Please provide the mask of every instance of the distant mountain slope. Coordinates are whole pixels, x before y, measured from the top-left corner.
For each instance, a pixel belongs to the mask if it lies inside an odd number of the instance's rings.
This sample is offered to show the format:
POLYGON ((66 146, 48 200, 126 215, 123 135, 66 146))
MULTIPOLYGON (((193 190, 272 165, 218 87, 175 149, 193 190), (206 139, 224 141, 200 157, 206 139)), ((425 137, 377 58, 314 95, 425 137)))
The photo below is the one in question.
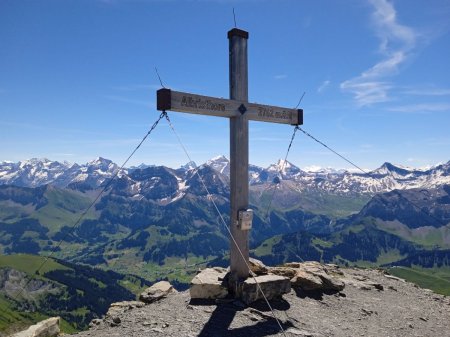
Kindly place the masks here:
POLYGON ((123 275, 110 271, 106 272, 101 270, 53 259, 49 259, 37 275, 35 270, 44 262, 44 257, 20 254, 18 255, 0 256, 0 309, 8 309, 8 315, 0 315, 0 331, 15 325, 27 324, 38 319, 43 315, 50 316, 60 316, 71 325, 68 329, 85 329, 90 321, 105 314, 111 303, 126 300, 134 300, 138 292, 148 284, 143 279, 129 275, 123 275))
MULTIPOLYGON (((54 251, 57 257, 127 273, 134 273, 152 280, 165 276, 172 280, 187 282, 199 263, 223 258, 229 250, 229 236, 210 200, 197 173, 202 177, 228 226, 229 223, 229 178, 226 174, 227 158, 219 157, 197 168, 187 167, 176 170, 161 166, 143 166, 122 172, 81 222, 72 230, 72 226, 118 167, 110 161, 99 159, 86 165, 76 179, 63 188, 50 184, 32 188, 0 184, 0 252, 8 254, 21 253, 44 254, 54 251)), ((250 233, 250 244, 254 247, 267 240, 260 256, 270 255, 274 263, 298 256, 347 263, 389 263, 406 257, 418 249, 450 248, 450 226, 440 224, 436 219, 446 224, 449 218, 449 186, 442 183, 447 177, 448 164, 418 172, 385 164, 374 175, 399 181, 417 182, 425 177, 438 176, 439 186, 435 188, 388 192, 371 198, 371 194, 355 192, 367 190, 367 182, 374 178, 327 170, 313 173, 303 171, 290 163, 280 163, 267 169, 251 167, 250 203, 255 212, 253 227, 250 233), (339 181, 350 185, 339 191, 339 181), (422 211, 416 210, 411 201, 421 207, 422 211), (296 232, 306 233, 296 240, 296 232), (282 244, 285 237, 291 244, 282 244), (274 235, 279 241, 270 241, 274 235)), ((36 175, 38 171, 30 170, 31 162, 21 167, 36 175)), ((43 167, 59 167, 47 162, 43 167)))
MULTIPOLYGON (((379 168, 366 174, 362 173, 351 173, 347 171, 329 169, 325 170, 304 171, 291 163, 281 160, 267 168, 263 168, 253 165, 249 166, 249 181, 251 185, 268 184, 282 180, 290 182, 297 191, 315 191, 331 193, 352 195, 359 194, 374 194, 399 189, 424 188, 428 189, 450 183, 450 162, 424 170, 406 168, 385 163, 379 168)), ((56 162, 45 159, 33 159, 16 163, 4 162, 0 163, 0 184, 28 187, 35 187, 47 184, 51 184, 60 187, 69 187, 80 190, 96 188, 111 178, 118 168, 116 164, 104 158, 97 159, 82 165, 56 162)), ((178 181, 178 195, 186 185, 187 174, 195 169, 195 163, 190 163, 178 169, 161 168, 178 181)), ((205 162, 201 167, 209 167, 225 176, 229 176, 229 160, 223 156, 219 156, 205 162)), ((120 176, 133 179, 132 173, 138 170, 142 172, 149 168, 148 174, 158 171, 155 167, 142 164, 138 167, 134 167, 120 171, 120 176)))
POLYGON ((362 218, 370 216, 385 221, 392 221, 397 220, 412 229, 426 226, 430 226, 438 228, 444 226, 450 222, 450 185, 443 185, 442 187, 431 189, 414 189, 402 191, 394 191, 377 195, 373 197, 367 205, 359 212, 358 217, 362 218))
POLYGON ((405 266, 417 265, 425 267, 441 266, 450 266, 448 250, 440 250, 450 248, 450 185, 445 185, 438 188, 428 190, 418 189, 403 191, 394 191, 374 196, 359 213, 337 222, 334 232, 326 233, 302 231, 276 236, 266 240, 254 250, 255 255, 270 264, 277 264, 295 259, 314 260, 344 264, 372 265, 397 264, 405 266))

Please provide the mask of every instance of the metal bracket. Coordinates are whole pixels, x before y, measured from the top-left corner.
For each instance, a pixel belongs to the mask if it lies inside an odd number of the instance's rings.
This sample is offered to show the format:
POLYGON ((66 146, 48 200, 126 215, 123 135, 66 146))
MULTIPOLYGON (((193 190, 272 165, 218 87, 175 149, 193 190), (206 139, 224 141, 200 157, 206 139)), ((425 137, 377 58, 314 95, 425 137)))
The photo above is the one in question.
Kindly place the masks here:
POLYGON ((252 209, 248 209, 246 210, 239 210, 238 212, 238 216, 237 227, 241 230, 250 230, 252 227, 253 214, 253 210, 252 209))

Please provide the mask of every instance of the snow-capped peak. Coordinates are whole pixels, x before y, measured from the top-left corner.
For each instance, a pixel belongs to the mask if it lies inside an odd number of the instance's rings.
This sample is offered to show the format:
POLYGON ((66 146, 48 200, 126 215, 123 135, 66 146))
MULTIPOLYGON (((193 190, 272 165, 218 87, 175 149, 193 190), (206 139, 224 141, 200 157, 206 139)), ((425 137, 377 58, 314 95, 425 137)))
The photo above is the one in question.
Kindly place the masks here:
MULTIPOLYGON (((436 165, 426 170, 422 169, 414 169, 386 163, 377 169, 372 171, 367 170, 368 174, 363 174, 355 169, 339 170, 317 166, 310 166, 302 170, 290 162, 281 159, 266 169, 249 164, 249 181, 251 185, 272 183, 276 177, 284 181, 291 180, 298 190, 316 190, 339 194, 368 193, 372 194, 382 192, 390 191, 394 189, 429 188, 450 184, 450 162, 443 164, 436 165)), ((51 184, 59 187, 82 188, 96 188, 112 177, 119 167, 110 160, 100 157, 83 165, 34 158, 17 163, 5 162, 0 163, 0 184, 5 184, 29 187, 35 187, 47 184, 51 184)), ((211 159, 201 166, 202 168, 209 167, 225 175, 229 175, 230 163, 226 157, 222 155, 211 159)), ((175 185, 186 186, 185 175, 181 174, 175 178, 175 185)), ((131 177, 133 167, 120 173, 119 177, 131 177)), ((188 171, 196 167, 195 163, 189 163, 183 167, 188 171)), ((169 170, 165 178, 175 174, 176 170, 169 170)), ((134 188, 140 191, 139 185, 143 182, 139 181, 134 188)), ((150 169, 148 179, 153 180, 152 174, 150 169)))
POLYGON ((375 170, 370 173, 373 174, 385 175, 392 174, 398 174, 404 176, 409 174, 413 172, 413 171, 408 168, 403 168, 399 166, 392 164, 388 162, 385 162, 382 166, 375 170))
POLYGON ((221 155, 217 155, 219 156, 214 157, 206 162, 210 162, 223 161, 227 161, 229 160, 225 157, 227 156, 221 155))
POLYGON ((204 164, 208 166, 209 166, 215 170, 223 174, 228 175, 229 175, 230 169, 230 161, 224 155, 220 155, 213 158, 209 160, 204 164))
POLYGON ((93 160, 88 162, 87 165, 96 165, 94 166, 103 165, 108 165, 112 163, 112 161, 108 159, 106 159, 102 157, 97 157, 97 158, 93 160))
POLYGON ((279 159, 276 164, 273 164, 268 167, 267 170, 272 172, 275 171, 277 172, 284 171, 280 173, 282 173, 285 174, 286 172, 293 171, 299 172, 301 170, 296 166, 294 165, 290 162, 286 160, 286 161, 283 159, 279 159))
POLYGON ((312 165, 310 166, 304 167, 303 170, 308 173, 312 173, 329 174, 342 174, 351 170, 342 168, 338 169, 330 167, 323 167, 316 165, 312 165))
POLYGON ((187 163, 186 164, 181 166, 180 168, 183 170, 187 171, 192 170, 196 168, 197 168, 197 164, 193 161, 191 161, 187 163))

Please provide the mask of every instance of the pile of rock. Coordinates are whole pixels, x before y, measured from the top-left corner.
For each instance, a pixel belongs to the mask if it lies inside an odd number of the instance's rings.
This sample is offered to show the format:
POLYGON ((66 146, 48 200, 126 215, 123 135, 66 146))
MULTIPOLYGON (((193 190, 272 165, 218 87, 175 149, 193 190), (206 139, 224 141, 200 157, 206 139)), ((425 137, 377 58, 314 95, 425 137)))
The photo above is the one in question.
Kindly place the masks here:
MULTIPOLYGON (((142 292, 139 297, 139 301, 130 301, 116 302, 111 304, 108 311, 105 316, 103 321, 108 322, 111 326, 118 326, 121 322, 120 316, 125 312, 129 311, 135 308, 140 308, 146 305, 160 300, 166 297, 170 294, 178 293, 169 282, 165 281, 161 281, 154 284, 142 292)), ((101 319, 93 319, 90 324, 90 328, 100 324, 102 321, 101 319)))
MULTIPOLYGON (((344 289, 345 285, 342 279, 345 276, 338 266, 330 264, 323 265, 317 262, 288 263, 278 267, 267 267, 261 261, 250 258, 250 266, 253 276, 244 281, 234 292, 244 303, 249 304, 263 298, 263 293, 268 300, 281 296, 291 291, 291 287, 295 289, 300 289, 304 291, 319 291, 323 292, 332 291, 340 291, 344 289)), ((227 279, 228 271, 227 269, 215 267, 202 270, 192 279, 190 290, 190 296, 194 299, 221 299, 230 296, 229 292, 227 279)))
POLYGON ((319 291, 323 292, 332 291, 342 291, 346 285, 343 280, 344 274, 337 265, 329 264, 321 264, 318 262, 312 261, 300 263, 299 262, 287 263, 281 266, 277 267, 268 268, 268 273, 288 277, 293 288, 299 288, 305 291, 319 291))

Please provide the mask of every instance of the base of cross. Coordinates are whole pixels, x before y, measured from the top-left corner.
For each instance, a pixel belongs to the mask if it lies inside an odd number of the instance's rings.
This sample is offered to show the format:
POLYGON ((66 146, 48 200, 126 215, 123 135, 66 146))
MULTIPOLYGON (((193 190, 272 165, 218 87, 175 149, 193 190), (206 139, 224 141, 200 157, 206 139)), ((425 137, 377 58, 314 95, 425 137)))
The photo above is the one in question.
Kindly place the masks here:
MULTIPOLYGON (((192 299, 216 299, 214 300, 228 299, 232 300, 239 299, 245 304, 249 304, 261 299, 265 299, 270 300, 281 296, 291 291, 291 286, 290 279, 284 276, 276 275, 267 273, 267 269, 261 264, 262 268, 259 269, 258 275, 250 276, 244 280, 232 280, 229 270, 224 268, 218 267, 208 268, 201 271, 195 276, 191 282, 190 293, 192 299)), ((259 261, 251 259, 251 263, 259 264, 259 261)))

